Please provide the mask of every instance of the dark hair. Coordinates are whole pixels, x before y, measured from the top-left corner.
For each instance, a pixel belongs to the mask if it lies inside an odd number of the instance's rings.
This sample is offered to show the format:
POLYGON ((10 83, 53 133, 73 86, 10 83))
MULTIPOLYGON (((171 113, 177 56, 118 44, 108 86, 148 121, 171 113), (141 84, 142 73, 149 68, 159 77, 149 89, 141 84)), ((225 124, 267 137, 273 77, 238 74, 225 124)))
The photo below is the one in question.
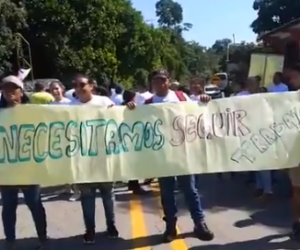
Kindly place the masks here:
POLYGON ((123 98, 124 102, 123 101, 122 105, 125 105, 129 102, 133 101, 134 98, 136 94, 135 92, 128 90, 124 90, 123 94, 123 98))
POLYGON ((115 89, 115 93, 118 94, 122 94, 123 90, 121 86, 117 85, 115 89))
POLYGON ((255 79, 260 82, 261 80, 261 76, 260 75, 257 75, 256 74, 255 79))
POLYGON ((54 84, 58 84, 64 91, 65 89, 65 87, 60 81, 56 80, 51 82, 50 81, 49 88, 54 84))
POLYGON ((279 72, 275 72, 274 76, 277 76, 280 80, 281 82, 283 79, 283 73, 278 71, 279 72))
POLYGON ((181 85, 178 86, 178 91, 182 91, 183 92, 189 96, 190 94, 190 90, 187 86, 181 85))
POLYGON ((107 96, 107 97, 109 96, 109 92, 106 88, 101 86, 97 86, 95 89, 95 93, 98 95, 103 96, 107 96))
POLYGON ((269 90, 265 87, 260 87, 260 92, 263 93, 267 93, 268 91, 269 90))
POLYGON ((43 91, 45 88, 44 84, 40 82, 36 82, 34 86, 34 91, 37 92, 43 91))
POLYGON ((288 69, 299 72, 300 74, 300 64, 296 64, 292 66, 288 69))
POLYGON ((97 86, 98 85, 96 80, 92 78, 89 78, 88 81, 89 84, 97 86))
POLYGON ((143 89, 148 89, 149 88, 149 84, 145 82, 137 82, 136 85, 138 87, 145 88, 143 89))
MULTIPOLYGON (((5 99, 3 95, 1 95, 0 102, 0 108, 6 108, 8 107, 8 103, 6 99, 5 99)), ((28 104, 30 101, 29 96, 24 93, 21 99, 21 104, 28 104)))

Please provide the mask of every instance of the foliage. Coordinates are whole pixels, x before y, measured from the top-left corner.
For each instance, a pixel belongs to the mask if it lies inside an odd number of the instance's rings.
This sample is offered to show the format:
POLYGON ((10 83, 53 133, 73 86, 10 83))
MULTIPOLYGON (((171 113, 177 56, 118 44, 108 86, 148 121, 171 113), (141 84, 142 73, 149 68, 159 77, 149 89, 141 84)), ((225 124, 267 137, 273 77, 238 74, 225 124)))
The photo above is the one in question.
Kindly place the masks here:
MULTIPOLYGON (((55 1, 51 0, 23 0, 21 7, 18 0, 2 0, 0 7, 1 12, 0 57, 3 67, 7 67, 7 62, 15 62, 10 58, 16 48, 16 44, 13 38, 13 33, 20 32, 31 45, 34 76, 38 78, 64 78, 75 73, 84 73, 96 78, 100 82, 109 80, 122 83, 125 87, 130 87, 140 81, 146 81, 149 72, 158 67, 169 70, 173 78, 180 81, 186 81, 191 77, 197 75, 209 76, 215 72, 226 67, 226 45, 224 41, 231 42, 227 39, 217 41, 212 48, 206 48, 193 41, 186 41, 183 34, 193 28, 192 24, 184 22, 183 12, 180 4, 172 0, 159 0, 155 6, 159 27, 149 25, 143 18, 140 12, 134 9, 129 0, 92 0, 88 1, 76 0, 55 1)), ((239 57, 246 58, 245 52, 250 45, 245 44, 236 49, 232 58, 239 57)))
POLYGON ((24 9, 16 4, 8 0, 0 2, 0 14, 1 12, 0 19, 0 56, 1 62, 0 71, 2 72, 6 69, 11 67, 9 60, 12 57, 14 49, 16 48, 18 44, 14 38, 14 34, 24 27, 25 27, 26 23, 26 13, 24 9))
POLYGON ((253 8, 257 13, 257 18, 252 22, 251 27, 256 34, 260 34, 264 32, 269 31, 280 26, 300 17, 300 11, 299 13, 300 5, 300 0, 255 0, 253 4, 253 8))

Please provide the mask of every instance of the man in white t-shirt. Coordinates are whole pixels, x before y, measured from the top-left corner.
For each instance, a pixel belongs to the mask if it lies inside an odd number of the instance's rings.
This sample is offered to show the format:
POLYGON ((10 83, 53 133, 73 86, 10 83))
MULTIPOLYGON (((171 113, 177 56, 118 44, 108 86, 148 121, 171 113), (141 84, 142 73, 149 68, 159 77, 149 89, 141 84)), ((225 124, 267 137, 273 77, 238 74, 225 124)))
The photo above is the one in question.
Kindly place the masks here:
MULTIPOLYGON (((87 184, 79 184, 79 189, 82 191, 81 196, 81 203, 83 214, 86 230, 86 232, 83 236, 83 242, 86 244, 93 244, 95 240, 95 204, 96 194, 97 188, 101 192, 103 204, 105 209, 106 222, 107 226, 107 233, 109 237, 118 237, 118 232, 115 225, 114 201, 113 198, 113 183, 91 183, 87 184)), ((74 81, 74 87, 76 95, 78 98, 78 100, 74 100, 72 104, 77 105, 93 105, 101 107, 109 107, 113 106, 113 102, 109 98, 105 96, 97 96, 93 94, 94 86, 93 82, 84 76, 77 76, 74 81)))
MULTIPOLYGON (((177 221, 176 211, 177 210, 174 191, 176 178, 181 188, 190 211, 190 213, 194 223, 194 233, 200 240, 209 241, 213 239, 214 235, 209 229, 204 219, 204 213, 202 208, 199 194, 196 186, 195 175, 187 175, 183 176, 173 176, 158 178, 161 196, 161 201, 164 213, 164 219, 166 223, 166 229, 163 235, 163 242, 169 242, 176 239, 177 233, 176 227, 177 221)), ((151 98, 145 101, 145 104, 158 103, 176 103, 183 101, 193 102, 186 94, 180 91, 174 91, 170 90, 170 78, 169 73, 165 70, 156 70, 151 75, 151 82, 153 93, 155 93, 151 98)), ((208 102, 211 98, 206 95, 202 95, 198 98, 202 102, 208 102)), ((133 102, 129 102, 126 106, 133 110, 136 104, 133 102)))
POLYGON ((112 100, 114 104, 119 105, 121 105, 122 104, 124 100, 123 99, 123 94, 122 96, 123 90, 120 86, 115 86, 117 87, 113 90, 115 90, 115 94, 111 97, 111 101, 112 100))
POLYGON ((83 77, 79 77, 74 81, 74 85, 75 93, 78 99, 73 99, 72 104, 78 105, 83 104, 90 105, 94 105, 102 107, 110 107, 114 105, 114 104, 111 99, 105 96, 100 96, 92 94, 94 90, 94 86, 93 82, 89 82, 88 78, 83 77))
POLYGON ((138 104, 143 104, 146 100, 151 98, 154 95, 149 91, 148 84, 144 82, 144 83, 139 82, 138 84, 137 82, 137 88, 138 90, 135 97, 135 102, 138 104))

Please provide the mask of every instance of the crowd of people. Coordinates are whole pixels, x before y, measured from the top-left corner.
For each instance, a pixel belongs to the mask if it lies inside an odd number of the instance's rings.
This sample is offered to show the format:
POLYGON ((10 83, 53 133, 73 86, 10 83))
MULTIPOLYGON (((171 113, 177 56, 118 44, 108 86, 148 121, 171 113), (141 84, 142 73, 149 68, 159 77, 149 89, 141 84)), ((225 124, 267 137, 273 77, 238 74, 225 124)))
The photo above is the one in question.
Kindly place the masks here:
MULTIPOLYGON (((179 83, 171 80, 169 73, 165 70, 155 70, 149 76, 149 82, 138 83, 135 91, 125 90, 119 85, 112 86, 104 85, 98 86, 96 81, 84 75, 75 75, 73 81, 73 89, 65 91, 64 86, 60 81, 53 81, 46 86, 39 83, 35 83, 35 93, 28 97, 24 91, 24 84, 20 78, 11 75, 2 79, 1 87, 2 93, 0 103, 0 109, 11 108, 28 103, 50 105, 94 105, 104 108, 112 108, 116 105, 125 105, 133 112, 137 105, 157 103, 198 102, 206 104, 211 100, 210 96, 204 93, 205 80, 201 78, 192 78, 188 86, 183 86, 179 83)), ((193 175, 173 176, 158 178, 160 190, 161 203, 163 210, 166 227, 162 237, 162 242, 170 242, 176 238, 177 234, 176 226, 177 220, 177 210, 175 198, 175 190, 178 185, 185 198, 186 204, 190 212, 194 225, 194 235, 202 241, 213 241, 214 235, 206 223, 197 186, 202 184, 197 182, 197 176, 193 175)), ((37 185, 29 185, 27 186, 1 186, 1 193, 3 206, 2 211, 2 220, 8 249, 14 249, 16 237, 15 233, 16 217, 16 211, 18 203, 18 191, 22 191, 24 195, 24 200, 31 212, 39 240, 39 248, 42 249, 47 246, 48 239, 47 230, 47 219, 46 212, 41 199, 41 188, 37 185)), ((97 189, 101 194, 104 208, 108 237, 114 238, 119 236, 115 221, 113 191, 114 183, 86 183, 85 184, 67 185, 62 192, 74 192, 69 200, 80 200, 85 228, 83 239, 84 244, 93 244, 95 240, 95 202, 97 189)), ((287 85, 283 82, 281 72, 276 72, 272 83, 268 88, 260 87, 260 77, 251 77, 239 84, 233 84, 233 96, 245 96, 265 92, 281 92, 288 91, 287 85)), ((294 211, 293 237, 300 239, 300 167, 291 169, 291 180, 293 187, 293 205, 294 211)), ((256 196, 268 200, 272 195, 272 171, 259 171, 253 175, 256 186, 256 196)), ((300 68, 295 67, 291 72, 290 83, 296 89, 300 89, 300 68)), ((128 182, 128 188, 138 195, 142 195, 145 191, 136 179, 128 182)), ((152 180, 146 180, 145 184, 149 184, 152 180)))

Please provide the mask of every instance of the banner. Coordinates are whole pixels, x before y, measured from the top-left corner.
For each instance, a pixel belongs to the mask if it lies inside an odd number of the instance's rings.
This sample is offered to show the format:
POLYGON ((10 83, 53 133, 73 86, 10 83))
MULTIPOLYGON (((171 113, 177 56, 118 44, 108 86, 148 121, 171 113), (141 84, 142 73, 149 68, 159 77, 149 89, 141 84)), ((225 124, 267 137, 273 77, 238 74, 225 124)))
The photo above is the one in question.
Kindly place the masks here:
POLYGON ((300 112, 299 91, 288 93, 262 94, 214 100, 205 106, 192 103, 178 103, 141 106, 133 110, 123 107, 114 107, 110 109, 101 109, 95 106, 26 105, 0 111, 0 184, 33 184, 52 185, 68 183, 98 182, 191 174, 270 169, 281 169, 296 166, 300 161, 300 112))

